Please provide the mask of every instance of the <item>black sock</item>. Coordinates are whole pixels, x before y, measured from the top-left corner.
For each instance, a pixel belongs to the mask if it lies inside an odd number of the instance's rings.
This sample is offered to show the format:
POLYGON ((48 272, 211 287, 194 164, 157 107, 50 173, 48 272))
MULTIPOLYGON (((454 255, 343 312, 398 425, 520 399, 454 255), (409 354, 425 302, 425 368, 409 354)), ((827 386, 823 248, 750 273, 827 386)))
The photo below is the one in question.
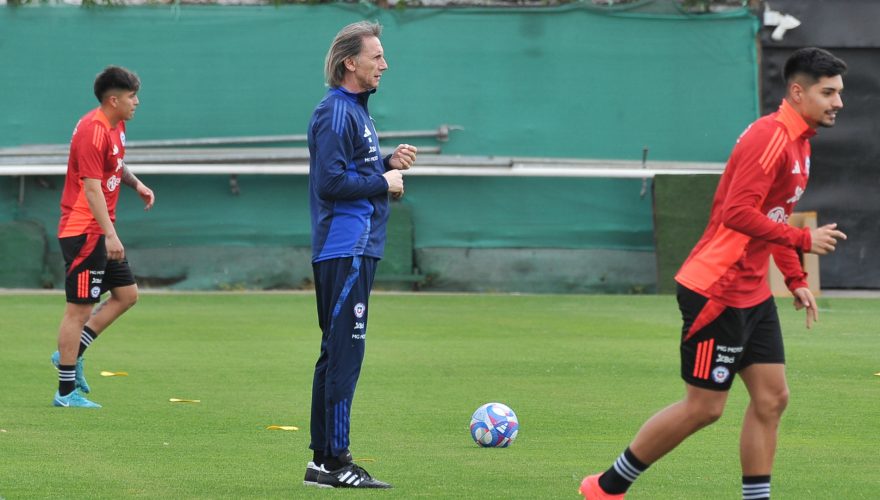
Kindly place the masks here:
POLYGON ((87 326, 84 326, 81 335, 81 341, 79 346, 78 357, 81 357, 85 351, 97 337, 99 335, 87 326))
POLYGON ((343 467, 352 463, 352 458, 351 454, 349 450, 344 450, 340 455, 336 457, 330 456, 325 456, 324 463, 325 467, 328 471, 332 471, 337 470, 343 467))
POLYGON ((599 479, 599 485, 606 493, 613 494, 620 494, 625 493, 638 476, 650 466, 645 464, 636 458, 628 447, 618 458, 615 462, 599 479))
POLYGON ((58 391, 60 396, 65 396, 71 393, 75 390, 75 365, 59 365, 58 369, 59 377, 59 387, 58 391))
POLYGON ((324 452, 313 450, 313 460, 312 460, 315 465, 320 467, 320 466, 324 464, 325 460, 324 452))
POLYGON ((770 475, 764 476, 742 476, 742 496, 743 500, 770 500, 770 475))

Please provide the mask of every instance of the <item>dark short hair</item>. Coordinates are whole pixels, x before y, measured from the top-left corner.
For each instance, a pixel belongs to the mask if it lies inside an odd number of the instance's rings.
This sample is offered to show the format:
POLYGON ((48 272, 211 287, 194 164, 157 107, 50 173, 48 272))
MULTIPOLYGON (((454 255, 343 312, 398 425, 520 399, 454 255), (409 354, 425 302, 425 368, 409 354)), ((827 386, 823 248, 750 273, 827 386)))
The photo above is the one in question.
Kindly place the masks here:
POLYGON ((125 68, 111 65, 107 67, 100 73, 96 77, 94 84, 94 93, 99 102, 102 102, 107 93, 113 90, 138 91, 140 86, 140 79, 135 73, 125 68))
POLYGON ((795 78, 799 76, 807 76, 811 82, 815 82, 824 77, 831 77, 845 74, 847 70, 847 64, 826 50, 814 47, 809 47, 797 50, 789 57, 785 64, 783 74, 784 81, 787 85, 795 78))

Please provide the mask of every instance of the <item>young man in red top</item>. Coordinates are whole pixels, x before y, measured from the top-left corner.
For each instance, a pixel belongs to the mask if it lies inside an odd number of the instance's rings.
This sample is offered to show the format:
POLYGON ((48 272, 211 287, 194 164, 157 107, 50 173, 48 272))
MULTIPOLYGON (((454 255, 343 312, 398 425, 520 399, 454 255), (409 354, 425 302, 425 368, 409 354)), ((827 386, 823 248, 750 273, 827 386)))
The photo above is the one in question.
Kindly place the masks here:
POLYGON ((734 376, 740 376, 750 396, 741 434, 742 499, 747 500, 770 499, 770 477, 776 448, 778 424, 788 401, 782 336, 776 306, 766 279, 771 253, 794 297, 794 308, 806 310, 806 326, 819 319, 816 302, 807 285, 798 252, 827 255, 844 236, 833 223, 812 230, 793 228, 786 223, 806 186, 810 170, 810 139, 819 127, 832 127, 842 106, 841 94, 846 64, 825 50, 807 47, 792 54, 783 68, 787 92, 778 110, 753 122, 738 139, 715 193, 707 229, 675 277, 678 285, 677 297, 683 320, 681 343, 681 375, 687 385, 684 399, 656 413, 644 424, 631 443, 606 472, 585 477, 579 490, 587 500, 620 499, 640 474, 692 434, 716 421, 722 414, 734 376))
POLYGON ((135 303, 138 296, 137 286, 125 255, 125 251, 114 226, 120 183, 133 188, 143 200, 147 211, 154 205, 155 197, 152 191, 132 174, 124 162, 125 144, 125 122, 133 117, 138 103, 139 77, 125 68, 109 66, 98 75, 94 83, 94 93, 101 105, 84 115, 77 124, 72 135, 67 172, 61 202, 61 214, 58 235, 66 270, 65 284, 67 304, 59 331, 58 350, 50 357, 59 374, 59 385, 53 401, 53 406, 97 408, 101 406, 81 395, 91 391, 83 374, 82 354, 100 333, 135 303), (95 309, 102 293, 109 290, 111 296, 95 309))

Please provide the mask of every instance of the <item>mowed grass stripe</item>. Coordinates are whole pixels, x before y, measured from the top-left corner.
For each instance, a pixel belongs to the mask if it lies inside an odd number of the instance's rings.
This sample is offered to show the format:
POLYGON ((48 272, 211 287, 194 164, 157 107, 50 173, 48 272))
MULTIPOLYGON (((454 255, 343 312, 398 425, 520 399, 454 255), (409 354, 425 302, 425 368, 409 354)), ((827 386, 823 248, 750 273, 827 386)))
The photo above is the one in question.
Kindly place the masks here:
MULTIPOLYGON (((0 397, 0 497, 8 498, 307 498, 347 494, 314 490, 300 485, 308 453, 311 378, 319 341, 313 296, 306 294, 174 294, 143 294, 138 305, 95 342, 86 356, 86 374, 102 409, 70 411, 50 407, 57 376, 49 362, 64 304, 62 295, 0 295, 0 359, 5 381, 0 397), (100 370, 128 371, 129 377, 100 378, 100 370), (272 424, 299 426, 298 432, 265 430, 272 424), (202 400, 192 404, 169 403, 171 397, 202 400)), ((393 491, 368 493, 399 498, 575 498, 581 476, 607 467, 650 414, 679 398, 684 390, 678 376, 678 311, 672 296, 551 296, 376 294, 370 302, 366 360, 353 407, 352 452, 372 474, 395 485, 393 491), (520 418, 521 431, 515 445, 504 450, 480 449, 471 442, 467 429, 471 412, 489 400, 510 405, 520 418)), ((807 332, 802 313, 793 312, 788 300, 779 302, 785 335, 792 400, 783 422, 773 486, 774 498, 874 498, 878 489, 876 447, 880 360, 877 350, 879 300, 870 299, 820 299, 820 323, 807 332)), ((741 384, 735 384, 725 416, 650 469, 627 497, 635 499, 739 499, 738 430, 747 399, 741 384)))

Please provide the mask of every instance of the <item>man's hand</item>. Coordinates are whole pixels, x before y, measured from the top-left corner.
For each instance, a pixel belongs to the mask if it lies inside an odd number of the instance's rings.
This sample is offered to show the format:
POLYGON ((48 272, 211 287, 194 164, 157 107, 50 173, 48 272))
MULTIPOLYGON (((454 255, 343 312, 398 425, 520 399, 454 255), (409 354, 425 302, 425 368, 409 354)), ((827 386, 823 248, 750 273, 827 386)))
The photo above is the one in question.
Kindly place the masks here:
POLYGON ((813 322, 818 322, 818 308, 813 295, 809 289, 805 287, 794 289, 794 306, 796 310, 800 310, 806 307, 806 325, 807 329, 810 329, 813 322))
POLYGON ((388 184, 388 193, 390 193, 394 199, 400 199, 403 195, 404 192, 403 177, 400 170, 394 169, 395 170, 390 170, 384 173, 383 176, 388 184))
POLYGON ((145 203, 144 210, 150 210, 155 202, 155 196, 152 190, 145 185, 141 182, 139 182, 136 188, 138 194, 145 203))
POLYGON ((123 244, 116 234, 115 234, 105 236, 105 243, 108 259, 112 261, 120 261, 125 257, 123 244))
POLYGON ((838 224, 832 223, 810 230, 812 242, 810 252, 819 255, 827 255, 835 250, 838 239, 846 240, 847 236, 842 232, 836 229, 838 224))
POLYGON ((392 169, 407 170, 413 165, 416 160, 417 148, 414 146, 406 144, 401 144, 394 150, 388 163, 392 169))

